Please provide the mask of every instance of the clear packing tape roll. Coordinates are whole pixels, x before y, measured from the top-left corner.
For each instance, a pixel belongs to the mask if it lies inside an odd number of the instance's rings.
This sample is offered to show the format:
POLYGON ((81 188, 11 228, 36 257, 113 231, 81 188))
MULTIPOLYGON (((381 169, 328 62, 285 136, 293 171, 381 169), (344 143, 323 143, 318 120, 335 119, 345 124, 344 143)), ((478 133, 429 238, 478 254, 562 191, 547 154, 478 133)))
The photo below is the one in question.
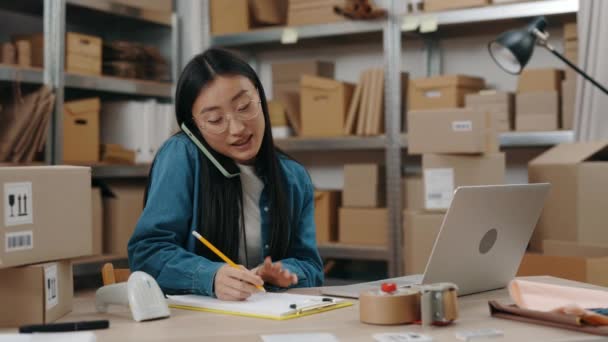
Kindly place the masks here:
POLYGON ((448 325, 458 318, 457 285, 450 283, 436 283, 438 284, 420 285, 397 289, 394 284, 384 284, 377 290, 372 290, 361 293, 359 298, 361 322, 372 324, 385 325, 407 324, 421 321, 423 325, 448 325))

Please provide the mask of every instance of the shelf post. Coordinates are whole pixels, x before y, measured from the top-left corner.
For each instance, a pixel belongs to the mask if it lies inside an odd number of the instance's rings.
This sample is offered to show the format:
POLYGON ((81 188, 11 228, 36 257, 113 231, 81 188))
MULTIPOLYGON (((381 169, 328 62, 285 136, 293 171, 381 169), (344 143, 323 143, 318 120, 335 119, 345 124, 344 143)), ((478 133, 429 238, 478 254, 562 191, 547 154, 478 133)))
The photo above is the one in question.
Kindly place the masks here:
POLYGON ((388 7, 388 18, 385 22, 383 30, 384 69, 385 75, 385 128, 387 143, 385 155, 386 159, 386 190, 388 213, 388 228, 387 245, 388 255, 387 260, 389 277, 394 277, 402 273, 402 198, 401 171, 402 165, 400 136, 401 130, 401 93, 401 37, 399 9, 399 0, 390 0, 388 7))
POLYGON ((44 0, 43 14, 44 36, 44 71, 43 80, 44 84, 52 88, 55 95, 55 104, 52 119, 49 123, 49 132, 47 142, 45 159, 52 164, 62 164, 63 160, 63 118, 64 84, 65 31, 66 4, 65 0, 44 0))

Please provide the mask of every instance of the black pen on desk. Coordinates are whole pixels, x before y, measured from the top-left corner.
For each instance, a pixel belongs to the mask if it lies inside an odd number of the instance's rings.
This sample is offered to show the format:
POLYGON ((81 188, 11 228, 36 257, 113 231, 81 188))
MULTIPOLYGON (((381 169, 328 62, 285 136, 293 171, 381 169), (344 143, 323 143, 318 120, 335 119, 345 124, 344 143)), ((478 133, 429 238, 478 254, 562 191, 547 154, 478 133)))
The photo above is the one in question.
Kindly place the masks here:
POLYGON ((87 321, 73 322, 57 323, 34 325, 26 325, 19 328, 19 333, 49 332, 67 332, 87 330, 104 329, 109 328, 109 320, 96 320, 94 321, 87 321))

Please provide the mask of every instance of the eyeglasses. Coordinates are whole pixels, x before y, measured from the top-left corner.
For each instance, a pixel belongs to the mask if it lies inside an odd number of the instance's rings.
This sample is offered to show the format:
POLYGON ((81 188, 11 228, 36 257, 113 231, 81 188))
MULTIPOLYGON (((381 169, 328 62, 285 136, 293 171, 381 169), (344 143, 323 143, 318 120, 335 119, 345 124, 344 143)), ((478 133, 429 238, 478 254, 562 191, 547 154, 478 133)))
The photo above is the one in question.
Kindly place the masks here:
POLYGON ((256 100, 252 100, 244 101, 237 105, 234 113, 223 113, 217 110, 206 112, 202 114, 194 115, 194 119, 199 123, 201 129, 214 134, 222 134, 228 129, 230 121, 236 119, 240 121, 247 121, 255 118, 261 113, 261 101, 256 100))

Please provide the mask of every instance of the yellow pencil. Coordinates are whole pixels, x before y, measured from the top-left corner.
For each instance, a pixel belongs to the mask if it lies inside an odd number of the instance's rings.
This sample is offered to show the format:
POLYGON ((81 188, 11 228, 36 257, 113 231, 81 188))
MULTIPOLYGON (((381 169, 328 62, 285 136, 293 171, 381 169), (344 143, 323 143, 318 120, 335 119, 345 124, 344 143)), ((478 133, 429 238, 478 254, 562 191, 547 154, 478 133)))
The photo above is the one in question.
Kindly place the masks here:
MULTIPOLYGON (((239 268, 237 264, 236 264, 225 255, 218 249, 207 240, 203 237, 197 232, 192 230, 192 234, 202 243, 219 257, 230 266, 234 268, 239 268)), ((255 286, 262 292, 266 292, 263 286, 255 286)))

